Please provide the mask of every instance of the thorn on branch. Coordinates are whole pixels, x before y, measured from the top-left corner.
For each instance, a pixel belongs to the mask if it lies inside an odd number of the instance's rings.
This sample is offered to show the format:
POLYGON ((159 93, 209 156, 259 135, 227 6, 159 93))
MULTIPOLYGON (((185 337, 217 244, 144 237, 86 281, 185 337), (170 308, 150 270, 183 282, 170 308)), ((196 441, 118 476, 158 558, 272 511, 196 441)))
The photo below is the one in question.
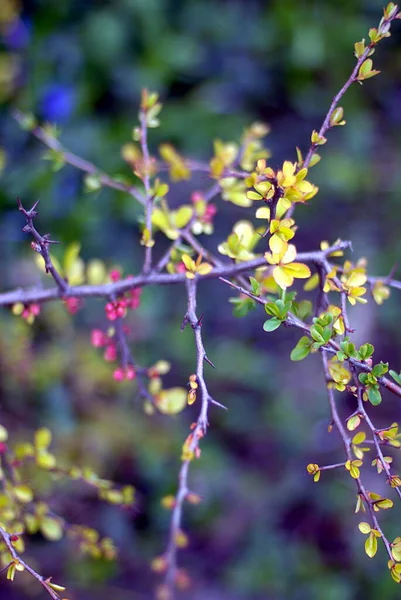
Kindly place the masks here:
POLYGON ((195 324, 192 324, 192 328, 194 329, 200 327, 198 328, 202 327, 203 320, 204 316, 204 313, 202 313, 199 318, 195 324))
POLYGON ((207 356, 206 354, 204 357, 204 360, 214 369, 216 369, 215 365, 213 363, 207 356))
POLYGON ((190 321, 187 315, 185 315, 180 327, 180 330, 183 331, 185 331, 184 330, 190 321))
POLYGON ((37 216, 38 212, 35 210, 38 205, 40 201, 41 200, 37 200, 31 208, 30 210, 26 210, 23 206, 21 201, 20 198, 17 198, 17 203, 19 211, 20 211, 29 219, 31 219, 37 216))
POLYGON ((209 397, 209 401, 210 403, 219 407, 225 410, 228 410, 228 408, 224 405, 218 402, 211 397, 209 397))

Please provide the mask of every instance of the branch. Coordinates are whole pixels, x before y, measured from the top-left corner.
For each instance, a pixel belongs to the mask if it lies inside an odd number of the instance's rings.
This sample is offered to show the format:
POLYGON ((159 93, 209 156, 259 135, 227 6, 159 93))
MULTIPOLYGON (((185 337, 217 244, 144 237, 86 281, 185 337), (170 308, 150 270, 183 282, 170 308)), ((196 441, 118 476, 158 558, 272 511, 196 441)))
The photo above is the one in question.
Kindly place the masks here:
MULTIPOLYGON (((251 298, 258 303, 263 305, 267 304, 267 300, 256 296, 243 287, 240 286, 220 276, 220 280, 241 293, 251 298)), ((288 326, 292 326, 302 330, 304 332, 310 337, 310 327, 290 312, 289 312, 284 322, 288 326)), ((386 377, 378 377, 378 382, 384 387, 401 398, 401 386, 399 386, 386 377)), ((347 357, 345 360, 352 366, 364 372, 372 372, 372 368, 366 363, 351 357, 347 357)), ((326 345, 321 346, 320 350, 324 353, 335 354, 340 351, 340 347, 334 340, 330 340, 326 345)))
MULTIPOLYGON (((98 285, 91 285, 69 286, 64 296, 77 298, 94 297, 108 297, 122 293, 135 288, 151 285, 169 285, 186 283, 187 279, 185 274, 172 274, 152 272, 147 275, 144 274, 123 279, 117 282, 98 285)), ((18 302, 27 303, 37 302, 42 303, 60 298, 58 290, 53 288, 45 290, 41 288, 18 289, 0 294, 0 306, 9 306, 18 302)), ((262 256, 243 263, 223 263, 205 275, 196 275, 196 280, 217 279, 221 277, 235 277, 240 274, 262 267, 268 267, 265 258, 262 256)), ((321 261, 329 254, 338 250, 349 248, 350 242, 344 241, 325 250, 297 254, 297 261, 315 263, 321 261)))
MULTIPOLYGON (((332 380, 330 375, 326 353, 322 352, 322 358, 327 390, 328 398, 333 421, 342 439, 347 459, 352 462, 353 456, 351 452, 351 441, 345 429, 338 413, 334 395, 334 390, 327 385, 332 380)), ((390 543, 384 534, 381 528, 373 508, 373 503, 368 494, 362 482, 360 477, 355 479, 357 485, 359 494, 364 500, 367 506, 373 524, 376 530, 380 532, 381 538, 383 542, 390 560, 393 560, 390 543)))
POLYGON ((202 338, 202 316, 198 318, 196 312, 196 296, 197 286, 196 281, 193 279, 186 282, 188 302, 187 309, 182 328, 190 324, 194 333, 196 349, 196 380, 201 393, 201 409, 196 423, 191 434, 184 445, 182 465, 179 474, 179 485, 172 513, 168 546, 164 556, 167 566, 165 585, 169 598, 173 598, 177 569, 177 545, 176 541, 181 529, 183 504, 190 491, 188 487, 188 475, 190 463, 199 451, 199 440, 205 435, 208 424, 208 408, 210 402, 217 404, 210 395, 204 377, 204 361, 210 362, 207 357, 202 338))
MULTIPOLYGON (((371 42, 366 48, 365 50, 357 60, 356 64, 348 79, 341 89, 334 97, 329 109, 318 133, 319 137, 324 137, 327 132, 331 127, 331 118, 339 102, 350 86, 358 80, 358 75, 360 67, 372 52, 372 49, 376 46, 378 42, 371 42)), ((302 168, 308 168, 314 152, 319 145, 312 143, 307 154, 302 166, 302 168)), ((392 21, 396 19, 399 13, 396 10, 390 18, 383 18, 377 30, 385 30, 392 21)))
POLYGON ((13 534, 9 534, 4 528, 0 526, 0 535, 10 554, 13 560, 10 566, 14 563, 17 567, 19 566, 23 568, 20 570, 25 570, 31 574, 44 588, 53 599, 54 600, 59 600, 60 598, 59 594, 51 587, 50 583, 50 579, 45 579, 22 559, 16 551, 13 545, 13 534))
MULTIPOLYGON (((50 149, 63 155, 65 162, 88 174, 97 176, 101 185, 107 187, 119 190, 129 194, 137 200, 141 204, 145 206, 146 201, 142 194, 134 187, 123 183, 103 172, 92 163, 67 150, 54 136, 50 135, 44 127, 37 126, 29 130, 32 134, 46 145, 50 149)), ((27 118, 25 114, 18 110, 14 110, 12 114, 16 121, 23 127, 27 118)))
POLYGON ((49 234, 41 235, 34 226, 33 221, 38 214, 39 213, 35 210, 39 203, 39 201, 36 202, 30 210, 26 210, 23 206, 19 198, 18 197, 17 202, 19 210, 24 214, 27 223, 23 229, 23 233, 30 233, 36 242, 31 244, 32 248, 42 256, 44 260, 46 273, 50 273, 56 283, 60 293, 64 296, 68 289, 68 284, 65 280, 57 271, 52 262, 49 252, 49 245, 59 243, 49 238, 49 234))
MULTIPOLYGON (((386 474, 387 478, 387 482, 390 483, 392 477, 389 465, 386 461, 379 443, 378 434, 378 430, 373 424, 365 408, 363 400, 363 388, 356 375, 355 369, 353 369, 353 377, 356 388, 357 386, 358 410, 358 414, 362 415, 366 423, 372 434, 372 437, 375 448, 376 449, 377 457, 380 461, 383 469, 386 474)), ((401 500, 401 491, 398 487, 394 487, 395 491, 401 500)))

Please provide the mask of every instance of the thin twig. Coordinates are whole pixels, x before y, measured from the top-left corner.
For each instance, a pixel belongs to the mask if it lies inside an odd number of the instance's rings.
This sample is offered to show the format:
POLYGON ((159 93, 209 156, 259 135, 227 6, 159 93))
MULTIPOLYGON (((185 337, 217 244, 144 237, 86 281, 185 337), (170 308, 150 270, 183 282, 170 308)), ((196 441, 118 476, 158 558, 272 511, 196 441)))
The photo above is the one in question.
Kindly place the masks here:
POLYGON ((190 436, 188 445, 186 449, 187 454, 182 463, 179 474, 179 486, 176 496, 170 524, 169 540, 165 556, 167 567, 165 583, 171 598, 173 597, 177 568, 177 537, 181 529, 183 504, 189 492, 188 483, 188 474, 190 465, 199 447, 199 441, 206 432, 208 424, 208 409, 210 401, 217 404, 210 395, 204 377, 204 362, 207 357, 203 342, 201 322, 196 313, 196 302, 197 282, 193 279, 186 282, 188 303, 183 325, 190 324, 194 333, 196 349, 196 381, 200 389, 201 407, 197 421, 190 436))
MULTIPOLYGON (((349 77, 343 86, 334 97, 328 111, 320 128, 318 134, 320 138, 325 137, 328 130, 332 127, 331 120, 333 114, 342 98, 352 84, 358 81, 359 70, 361 66, 369 56, 372 50, 377 44, 377 42, 371 42, 362 54, 358 59, 349 77)), ((315 152, 319 145, 315 143, 312 143, 304 160, 300 168, 309 168, 310 163, 315 152)), ((393 16, 388 19, 383 19, 382 27, 387 25, 397 18, 398 12, 395 12, 393 16)), ((297 205, 294 203, 287 212, 286 217, 290 219, 297 205)))
POLYGON ((3 541, 6 546, 8 551, 13 559, 13 561, 16 565, 20 565, 36 579, 43 587, 54 600, 59 600, 60 596, 49 584, 49 580, 47 580, 41 575, 37 572, 24 561, 16 551, 14 547, 12 542, 13 534, 9 534, 4 528, 0 526, 0 535, 3 541))
POLYGON ((42 235, 37 231, 34 225, 34 219, 38 214, 36 209, 40 201, 35 202, 31 209, 27 210, 23 207, 21 200, 18 197, 17 202, 19 211, 22 212, 26 219, 26 224, 23 229, 23 232, 31 234, 34 240, 32 244, 32 248, 42 256, 45 264, 45 269, 46 273, 50 273, 62 295, 65 295, 68 290, 68 284, 64 278, 59 274, 52 262, 49 251, 49 245, 58 243, 58 242, 50 239, 48 234, 42 235))
MULTIPOLYGON (((101 185, 107 187, 119 190, 129 194, 137 200, 140 204, 145 205, 145 199, 141 193, 133 186, 125 184, 112 177, 100 170, 97 166, 92 163, 65 149, 63 145, 53 136, 49 135, 44 127, 38 126, 29 131, 49 148, 62 155, 66 163, 88 174, 97 176, 101 185)), ((12 114, 15 119, 20 125, 26 120, 25 114, 18 110, 14 110, 12 114)))
MULTIPOLYGON (((345 429, 338 412, 335 400, 333 388, 329 387, 331 380, 326 352, 321 353, 322 358, 330 409, 333 421, 339 433, 342 440, 347 459, 347 460, 352 462, 353 458, 351 451, 351 441, 345 429)), ((390 543, 384 534, 379 523, 373 508, 373 503, 360 477, 355 479, 358 489, 358 494, 362 497, 366 504, 373 524, 375 528, 380 534, 382 540, 390 559, 392 560, 392 556, 390 543)))

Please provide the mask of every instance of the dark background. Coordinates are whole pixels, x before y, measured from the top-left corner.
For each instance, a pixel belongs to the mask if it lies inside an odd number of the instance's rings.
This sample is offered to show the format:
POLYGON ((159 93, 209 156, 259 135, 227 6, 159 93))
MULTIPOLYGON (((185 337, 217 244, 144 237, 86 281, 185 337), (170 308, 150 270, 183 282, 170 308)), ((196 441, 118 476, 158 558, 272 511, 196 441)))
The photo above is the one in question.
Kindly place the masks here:
MULTIPOLYGON (((159 92, 164 103, 161 128, 151 131, 150 140, 154 152, 161 140, 172 141, 185 156, 208 160, 214 139, 239 140, 244 127, 258 118, 273 128, 267 140, 273 168, 286 159, 295 160, 295 145, 306 151, 312 129, 319 128, 334 94, 343 84, 354 66, 353 47, 380 19, 383 2, 374 0, 242 0, 118 0, 114 1, 40 0, 23 3, 10 20, 4 10, 17 2, 2 0, 0 70, 0 144, 7 157, 0 181, 0 290, 36 283, 39 278, 14 200, 19 195, 27 205, 40 197, 40 230, 60 240, 59 257, 68 243, 81 241, 83 259, 97 257, 135 274, 143 264, 137 222, 140 212, 130 196, 108 189, 85 194, 82 174, 68 166, 55 175, 43 157, 44 147, 16 125, 9 112, 16 106, 62 127, 61 142, 111 174, 131 175, 120 154, 120 147, 131 138, 142 86, 159 92)), ((228 411, 210 410, 211 429, 202 444, 202 459, 191 465, 190 488, 205 498, 199 507, 186 506, 184 523, 192 541, 179 558, 194 579, 194 586, 183 598, 219 600, 334 600, 398 598, 399 589, 389 576, 383 548, 372 561, 365 554, 354 511, 357 490, 344 471, 324 473, 318 485, 304 472, 307 462, 329 464, 344 460, 337 433, 327 434, 329 410, 317 356, 292 364, 288 357, 299 336, 293 331, 262 332, 263 314, 259 309, 243 320, 234 319, 228 297, 234 295, 216 281, 202 284, 198 310, 204 313, 204 333, 208 354, 218 369, 205 368, 213 397, 230 407, 228 411)), ((32 328, 4 309, 0 314, 0 418, 17 440, 29 438, 36 427, 47 425, 54 431, 56 453, 65 463, 88 464, 103 476, 137 488, 137 504, 133 514, 105 504, 81 486, 56 485, 51 505, 70 522, 85 523, 114 538, 121 554, 115 565, 80 557, 68 542, 50 543, 37 537, 29 543, 27 556, 45 574, 66 585, 69 600, 148 599, 157 578, 149 570, 150 560, 164 550, 170 514, 159 506, 161 497, 175 492, 181 445, 200 407, 196 404, 177 417, 145 416, 133 386, 113 383, 112 368, 89 343, 90 328, 105 326, 102 304, 93 300, 73 319, 58 305, 48 304, 32 328)), ((297 212, 297 250, 316 250, 321 239, 353 239, 354 257, 367 256, 371 274, 386 275, 399 260, 401 245, 399 218, 401 171, 401 23, 395 22, 393 36, 380 44, 373 63, 383 73, 361 86, 354 84, 343 101, 347 126, 333 130, 310 179, 320 187, 320 194, 297 212)), ((179 331, 186 303, 183 288, 147 288, 140 309, 131 317, 133 350, 140 364, 148 365, 163 357, 173 363, 167 384, 185 386, 196 365, 192 333, 179 331)), ((372 302, 351 312, 358 342, 374 342, 377 360, 389 360, 392 368, 400 370, 399 302, 395 293, 381 309, 372 302)), ((219 201, 215 235, 202 241, 214 249, 239 218, 253 219, 253 211, 219 201)), ((47 596, 33 580, 19 576, 16 584, 0 583, 5 600, 47 596)), ((389 396, 373 414, 376 423, 387 425, 399 415, 399 400, 389 396)), ((176 186, 169 197, 185 202, 191 189, 209 189, 210 181, 196 175, 192 184, 176 186)), ((401 534, 398 508, 379 516, 390 539, 401 534)), ((386 495, 386 484, 368 467, 364 473, 367 489, 386 495)), ((341 395, 341 412, 345 417, 356 409, 351 398, 341 395)), ((167 243, 159 233, 155 252, 161 254, 167 243)))

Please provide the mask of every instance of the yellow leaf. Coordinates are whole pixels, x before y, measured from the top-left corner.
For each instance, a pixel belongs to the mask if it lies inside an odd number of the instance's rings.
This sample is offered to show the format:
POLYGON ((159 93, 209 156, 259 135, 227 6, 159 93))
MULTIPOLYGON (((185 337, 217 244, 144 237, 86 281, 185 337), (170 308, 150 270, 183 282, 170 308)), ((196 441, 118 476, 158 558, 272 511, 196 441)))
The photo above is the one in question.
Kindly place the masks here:
POLYGON ((366 522, 360 522, 358 526, 359 530, 364 534, 369 534, 371 531, 371 526, 366 522))
POLYGON ((196 267, 195 262, 188 254, 183 254, 181 259, 185 266, 187 270, 192 271, 194 271, 196 267))
POLYGON ((294 278, 284 267, 278 266, 274 268, 272 275, 277 284, 280 288, 285 289, 289 287, 293 284, 294 278))
POLYGON ((15 495, 19 502, 24 503, 28 503, 32 501, 33 499, 33 494, 31 489, 26 485, 21 484, 14 487, 13 490, 14 495, 15 495))
POLYGON ((211 265, 207 263, 201 263, 197 269, 197 273, 198 273, 201 275, 205 275, 211 272, 213 269, 212 265, 211 265))
POLYGON ((358 432, 352 439, 352 443, 357 445, 362 443, 366 438, 366 434, 363 432, 358 432))
POLYGON ((371 558, 373 558, 377 552, 377 539, 373 533, 371 532, 365 542, 365 551, 367 555, 371 558))
POLYGON ((183 410, 187 404, 187 391, 183 388, 178 387, 174 387, 169 389, 163 390, 158 394, 155 400, 158 410, 164 414, 171 414, 169 415, 177 414, 183 410))
POLYGON ((59 519, 54 518, 46 516, 40 520, 40 529, 42 533, 45 538, 52 541, 56 541, 60 540, 63 536, 64 530, 63 532, 63 527, 59 519))
POLYGON ((308 278, 312 275, 311 274, 310 268, 306 265, 302 263, 298 263, 294 262, 285 266, 285 269, 291 272, 294 278, 304 278, 302 279, 308 278))

